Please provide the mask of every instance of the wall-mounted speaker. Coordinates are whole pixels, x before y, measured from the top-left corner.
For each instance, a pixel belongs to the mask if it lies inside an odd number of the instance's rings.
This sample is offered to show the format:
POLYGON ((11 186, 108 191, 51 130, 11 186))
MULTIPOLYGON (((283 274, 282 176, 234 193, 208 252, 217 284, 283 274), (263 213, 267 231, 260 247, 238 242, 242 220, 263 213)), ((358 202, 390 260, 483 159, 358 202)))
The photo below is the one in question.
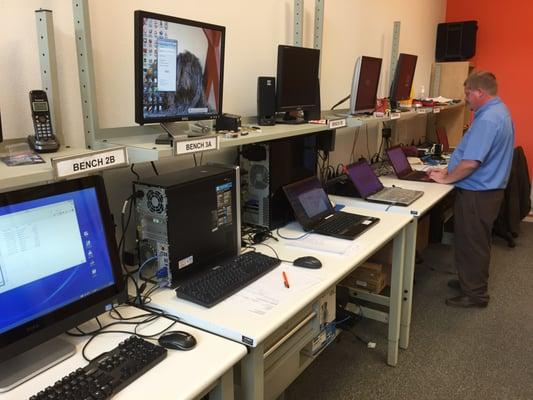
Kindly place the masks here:
POLYGON ((472 58, 475 54, 476 47, 477 21, 468 21, 438 24, 436 44, 436 55, 435 57, 437 62, 446 61, 463 61, 472 58))
POLYGON ((275 77, 258 77, 257 94, 257 116, 259 125, 275 125, 275 115, 276 107, 275 102, 276 98, 275 91, 275 77))

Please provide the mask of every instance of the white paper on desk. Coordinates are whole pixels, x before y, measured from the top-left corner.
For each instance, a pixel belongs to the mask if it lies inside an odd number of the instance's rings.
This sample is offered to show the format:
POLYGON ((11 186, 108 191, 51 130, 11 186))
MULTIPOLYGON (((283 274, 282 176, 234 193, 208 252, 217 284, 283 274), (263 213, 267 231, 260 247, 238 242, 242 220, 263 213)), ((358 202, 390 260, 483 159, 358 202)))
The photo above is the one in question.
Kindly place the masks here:
POLYGON ((322 281, 320 277, 300 269, 281 268, 276 269, 245 288, 226 300, 236 307, 258 315, 263 315, 279 304, 287 300, 294 295, 307 289, 322 281), (282 275, 282 271, 286 271, 290 288, 285 287, 282 275))
MULTIPOLYGON (((356 246, 353 241, 349 240, 339 239, 323 235, 315 234, 312 233, 300 239, 294 240, 284 239, 278 236, 279 240, 285 245, 290 246, 307 249, 315 251, 331 253, 342 255, 352 250, 356 250, 356 246)), ((283 228, 282 235, 288 237, 298 237, 304 235, 298 223, 294 222, 283 228)))

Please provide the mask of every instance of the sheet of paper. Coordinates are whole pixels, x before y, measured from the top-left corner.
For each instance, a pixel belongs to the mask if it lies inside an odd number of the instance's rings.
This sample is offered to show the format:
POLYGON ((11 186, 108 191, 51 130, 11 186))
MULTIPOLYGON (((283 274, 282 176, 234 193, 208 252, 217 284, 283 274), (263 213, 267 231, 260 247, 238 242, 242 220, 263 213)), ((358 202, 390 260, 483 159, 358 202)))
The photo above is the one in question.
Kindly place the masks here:
POLYGON ((279 304, 292 298, 297 294, 315 285, 321 281, 321 278, 304 270, 287 267, 279 267, 277 268, 228 299, 226 301, 231 303, 236 307, 258 315, 263 315, 279 304), (289 288, 285 287, 282 275, 282 271, 286 272, 289 284, 289 288))
POLYGON ((355 243, 350 240, 339 239, 323 235, 315 234, 312 233, 305 236, 306 237, 301 237, 304 234, 298 223, 294 222, 284 227, 280 230, 281 236, 277 236, 284 245, 313 250, 314 251, 337 254, 341 255, 347 253, 356 247, 355 243), (293 240, 285 238, 298 238, 298 237, 302 238, 293 240))

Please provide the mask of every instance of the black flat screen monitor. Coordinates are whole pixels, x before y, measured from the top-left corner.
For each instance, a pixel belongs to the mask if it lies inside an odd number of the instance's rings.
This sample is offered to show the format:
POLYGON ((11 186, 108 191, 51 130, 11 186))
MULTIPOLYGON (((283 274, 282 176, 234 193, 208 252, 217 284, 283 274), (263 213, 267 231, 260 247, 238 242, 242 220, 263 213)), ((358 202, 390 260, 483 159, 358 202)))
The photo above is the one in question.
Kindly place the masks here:
POLYGON ((113 305, 126 301, 126 292, 116 245, 113 225, 102 178, 97 175, 0 194, 0 303, 2 311, 0 315, 0 391, 8 390, 72 354, 72 350, 58 343, 58 335, 108 310, 113 305), (57 358, 51 355, 58 348, 57 358))
POLYGON ((292 122, 304 122, 309 119, 320 119, 319 68, 320 50, 316 49, 283 45, 279 45, 278 50, 276 88, 276 108, 278 112, 285 112, 284 120, 279 122, 291 123, 292 122), (295 120, 291 113, 304 111, 305 118, 295 120))
POLYGON ((134 14, 135 88, 135 121, 140 124, 148 123, 214 119, 222 113, 223 78, 224 62, 225 27, 137 10, 134 14))
POLYGON ((373 112, 375 108, 378 87, 382 62, 381 58, 370 57, 366 56, 361 56, 357 59, 354 71, 350 101, 350 115, 369 112, 373 112))
POLYGON ((393 81, 391 85, 390 98, 392 108, 397 108, 397 102, 401 100, 406 100, 410 98, 411 90, 415 72, 417 60, 417 56, 415 55, 400 53, 397 64, 393 81))

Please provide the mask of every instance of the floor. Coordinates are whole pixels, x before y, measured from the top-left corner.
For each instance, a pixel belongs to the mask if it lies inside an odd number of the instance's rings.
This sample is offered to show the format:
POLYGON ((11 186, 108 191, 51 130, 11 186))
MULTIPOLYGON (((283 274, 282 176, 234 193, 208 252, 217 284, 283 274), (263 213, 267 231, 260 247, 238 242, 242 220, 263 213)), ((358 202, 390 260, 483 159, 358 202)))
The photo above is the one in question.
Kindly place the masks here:
POLYGON ((523 222, 514 249, 508 247, 502 239, 494 238, 489 286, 491 300, 487 309, 459 309, 446 306, 443 299, 456 295, 454 290, 447 287, 447 281, 454 277, 452 246, 439 244, 430 246, 422 253, 424 262, 416 266, 410 346, 407 350, 401 350, 397 368, 385 365, 387 328, 384 324, 364 319, 358 322, 351 331, 342 333, 286 391, 285 399, 480 399, 533 400, 533 272, 533 224, 523 222), (364 342, 377 342, 377 348, 369 349, 364 342))

